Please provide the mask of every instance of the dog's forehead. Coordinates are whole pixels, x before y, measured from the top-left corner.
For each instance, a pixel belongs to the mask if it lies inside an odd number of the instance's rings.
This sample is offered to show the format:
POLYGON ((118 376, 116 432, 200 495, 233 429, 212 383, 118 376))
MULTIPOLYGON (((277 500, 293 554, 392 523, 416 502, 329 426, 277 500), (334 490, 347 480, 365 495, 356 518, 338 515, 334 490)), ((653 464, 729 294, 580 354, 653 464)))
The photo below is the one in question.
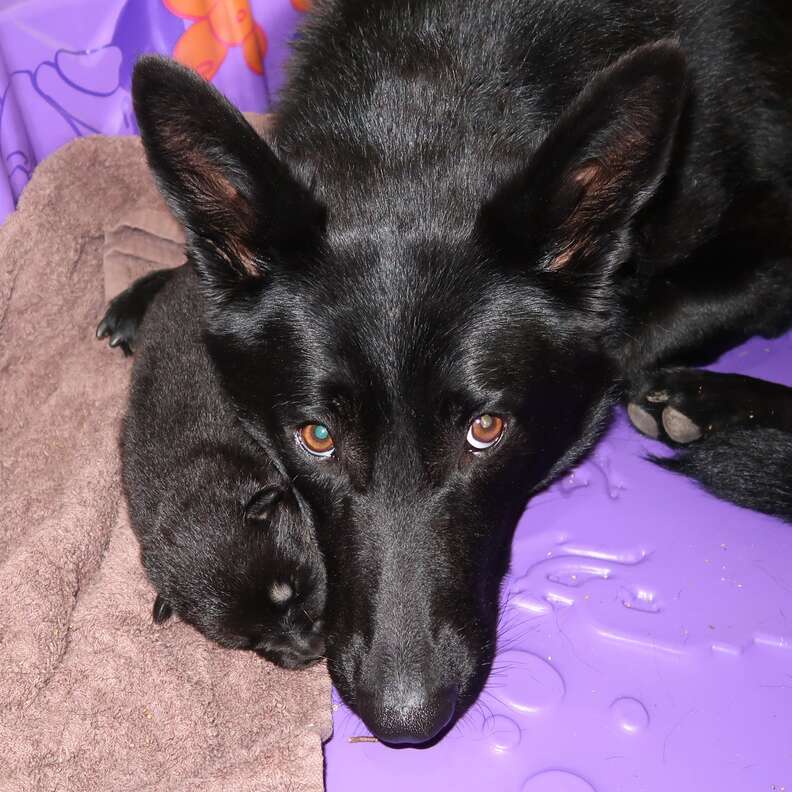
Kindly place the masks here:
POLYGON ((395 399, 421 404, 434 403, 445 392, 462 392, 514 376, 516 368, 523 366, 528 350, 545 334, 539 317, 545 309, 532 303, 530 288, 477 259, 464 245, 436 241, 398 239, 373 235, 337 254, 307 291, 308 310, 302 312, 308 340, 302 348, 310 362, 301 368, 300 377, 346 382, 347 388, 382 403, 395 399))
POLYGON ((437 351, 457 334, 463 334, 466 322, 474 320, 477 306, 481 301, 486 284, 468 263, 466 251, 424 242, 396 241, 386 238, 387 242, 369 240, 365 248, 348 252, 339 265, 331 269, 332 295, 319 294, 322 305, 317 306, 318 313, 331 314, 335 329, 330 339, 345 336, 346 342, 403 361, 423 352, 437 351))

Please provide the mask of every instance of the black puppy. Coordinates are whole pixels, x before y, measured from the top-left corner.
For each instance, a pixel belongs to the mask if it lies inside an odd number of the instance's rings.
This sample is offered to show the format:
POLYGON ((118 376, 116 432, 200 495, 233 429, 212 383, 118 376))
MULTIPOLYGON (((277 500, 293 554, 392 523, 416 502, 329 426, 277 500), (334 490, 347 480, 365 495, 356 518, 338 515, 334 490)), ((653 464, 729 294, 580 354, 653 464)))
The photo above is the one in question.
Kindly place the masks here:
POLYGON ((317 660, 324 651, 320 617, 324 604, 324 570, 313 533, 313 522, 282 475, 239 427, 236 417, 220 390, 213 368, 200 338, 202 307, 194 273, 187 268, 154 273, 141 279, 112 301, 96 333, 130 353, 134 345, 136 353, 129 404, 122 432, 122 479, 132 525, 140 543, 143 565, 157 592, 153 617, 159 624, 174 611, 207 637, 227 647, 249 649, 286 668, 298 668, 317 660))
POLYGON ((165 198, 189 229, 188 251, 207 298, 207 344, 227 392, 244 412, 247 429, 293 477, 313 509, 328 570, 328 658, 335 685, 377 736, 395 742, 429 741, 476 698, 495 648, 498 592, 516 522, 527 497, 585 454, 605 424, 615 400, 663 366, 697 364, 744 337, 781 332, 792 320, 792 6, 785 0, 710 0, 502 0, 324 0, 302 29, 270 145, 260 140, 238 112, 196 75, 160 59, 144 59, 137 67, 132 92, 149 162, 165 198))

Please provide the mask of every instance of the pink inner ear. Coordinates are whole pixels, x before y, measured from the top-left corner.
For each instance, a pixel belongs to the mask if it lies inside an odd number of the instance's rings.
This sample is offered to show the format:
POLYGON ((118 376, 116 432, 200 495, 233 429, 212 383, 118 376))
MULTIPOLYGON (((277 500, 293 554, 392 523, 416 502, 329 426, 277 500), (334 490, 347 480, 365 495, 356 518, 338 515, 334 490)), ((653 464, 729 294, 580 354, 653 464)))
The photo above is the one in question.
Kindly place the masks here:
MULTIPOLYGON (((197 147, 189 145, 181 148, 179 154, 184 180, 189 192, 195 214, 223 236, 226 247, 233 257, 232 266, 253 277, 261 277, 254 253, 247 244, 255 224, 255 213, 249 202, 220 168, 197 147)), ((193 229, 199 233, 201 229, 193 229)))
POLYGON ((604 169, 601 163, 592 161, 585 163, 574 171, 572 178, 582 187, 587 189, 601 176, 604 169))
POLYGON ((560 271, 566 267, 578 251, 578 246, 572 245, 556 256, 551 260, 546 268, 552 271, 560 271))
POLYGON ((585 250, 592 243, 591 224, 596 218, 597 211, 602 208, 602 201, 609 186, 606 167, 601 161, 589 160, 574 170, 571 175, 571 180, 577 185, 580 192, 577 202, 559 229, 559 245, 561 249, 557 252, 546 266, 550 271, 559 271, 565 268, 577 255, 585 250))

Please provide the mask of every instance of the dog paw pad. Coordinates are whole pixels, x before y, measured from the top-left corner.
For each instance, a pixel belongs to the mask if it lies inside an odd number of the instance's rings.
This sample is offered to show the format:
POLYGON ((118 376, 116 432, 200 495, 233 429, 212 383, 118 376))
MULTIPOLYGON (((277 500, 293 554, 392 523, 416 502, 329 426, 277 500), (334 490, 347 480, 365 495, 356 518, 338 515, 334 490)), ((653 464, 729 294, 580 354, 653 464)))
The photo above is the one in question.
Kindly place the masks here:
POLYGON ((629 403, 627 409, 628 417, 635 428, 643 434, 655 439, 659 438, 660 433, 658 424, 655 418, 646 410, 642 407, 634 403, 629 403))
POLYGON ((702 437, 703 433, 703 429, 681 412, 673 407, 669 406, 663 409, 661 420, 666 433, 670 439, 678 443, 686 444, 694 441, 702 437))

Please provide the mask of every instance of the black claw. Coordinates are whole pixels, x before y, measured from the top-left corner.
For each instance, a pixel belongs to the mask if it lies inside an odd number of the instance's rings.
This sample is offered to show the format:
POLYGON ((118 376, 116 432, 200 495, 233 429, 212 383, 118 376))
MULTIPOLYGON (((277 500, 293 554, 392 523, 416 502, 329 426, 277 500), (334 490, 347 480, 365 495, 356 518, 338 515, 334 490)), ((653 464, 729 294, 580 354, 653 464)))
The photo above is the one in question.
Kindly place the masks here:
POLYGON ((173 612, 171 606, 161 595, 157 595, 153 607, 152 615, 154 623, 158 625, 162 624, 170 618, 173 612))
POLYGON ((123 342, 124 338, 122 334, 116 331, 110 339, 109 346, 114 348, 123 342))
POLYGON ((110 331, 107 321, 104 318, 97 327, 96 332, 96 338, 101 339, 109 335, 110 331))

